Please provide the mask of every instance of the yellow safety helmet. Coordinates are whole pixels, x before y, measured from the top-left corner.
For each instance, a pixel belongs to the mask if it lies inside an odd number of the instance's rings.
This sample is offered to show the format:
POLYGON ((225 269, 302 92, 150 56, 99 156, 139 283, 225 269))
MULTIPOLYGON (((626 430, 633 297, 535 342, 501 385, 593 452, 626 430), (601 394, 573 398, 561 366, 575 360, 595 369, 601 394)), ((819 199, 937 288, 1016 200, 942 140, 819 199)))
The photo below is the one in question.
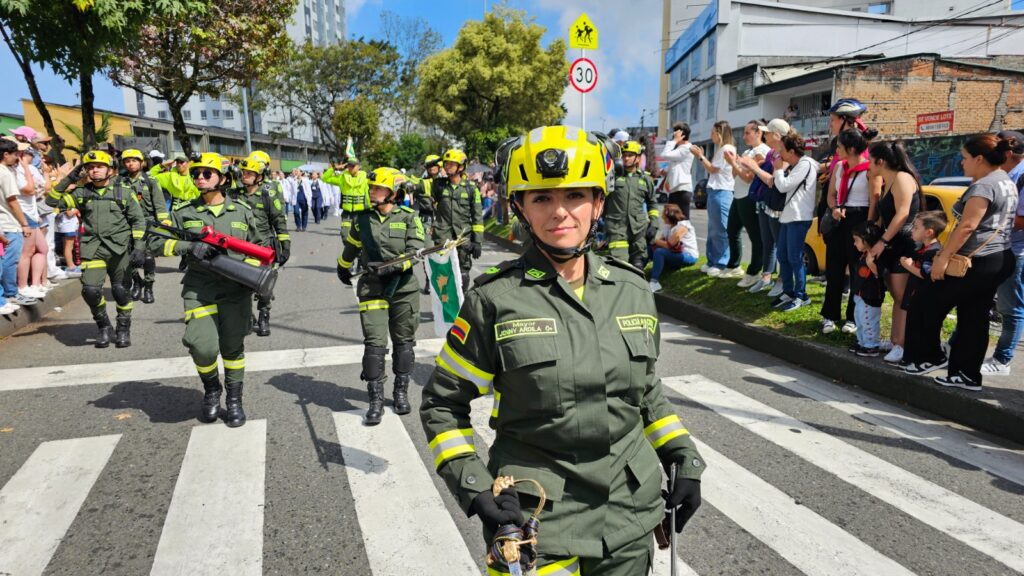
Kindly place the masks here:
POLYGON ((397 169, 386 167, 379 167, 368 174, 368 184, 370 187, 379 186, 395 192, 399 184, 404 181, 404 175, 397 169))
POLYGON ((441 157, 435 154, 431 154, 426 156, 423 161, 425 166, 429 168, 430 167, 437 164, 441 162, 441 157))
POLYGON ((107 152, 100 150, 93 150, 86 153, 82 156, 82 164, 98 163, 103 164, 109 167, 114 167, 114 163, 111 157, 107 152))
POLYGON ((210 168, 215 170, 222 174, 225 174, 225 159, 218 153, 207 152, 201 154, 200 159, 190 164, 190 171, 199 168, 210 168))
POLYGON ((240 170, 253 172, 261 175, 266 166, 266 165, 257 159, 250 156, 240 162, 238 166, 240 170))
POLYGON ((467 160, 467 156, 464 151, 457 149, 448 149, 444 154, 442 158, 442 162, 453 162, 461 165, 465 164, 467 160))
POLYGON ((526 135, 507 140, 500 145, 496 157, 498 167, 507 182, 507 192, 510 197, 517 192, 561 188, 596 188, 606 193, 611 187, 621 155, 619 147, 599 133, 585 133, 581 129, 570 126, 545 126, 534 129, 526 135))
POLYGON ((271 160, 269 155, 265 152, 260 150, 255 150, 248 156, 247 160, 253 160, 262 164, 266 167, 270 164, 271 160))
POLYGON ((642 147, 640 143, 636 141, 627 141, 622 147, 621 154, 630 153, 635 154, 639 156, 642 152, 642 147))
POLYGON ((141 151, 136 149, 128 149, 122 152, 121 157, 122 161, 129 159, 136 159, 144 163, 145 159, 141 151))

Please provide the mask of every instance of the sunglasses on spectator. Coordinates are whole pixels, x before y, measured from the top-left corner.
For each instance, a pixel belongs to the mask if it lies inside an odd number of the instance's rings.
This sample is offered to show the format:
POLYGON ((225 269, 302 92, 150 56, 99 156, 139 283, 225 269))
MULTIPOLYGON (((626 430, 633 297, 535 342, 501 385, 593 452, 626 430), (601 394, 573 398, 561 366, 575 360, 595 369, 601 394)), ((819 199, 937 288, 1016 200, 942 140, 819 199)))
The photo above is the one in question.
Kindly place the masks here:
POLYGON ((193 179, 197 179, 202 178, 208 180, 212 178, 213 174, 217 173, 216 171, 209 169, 202 170, 194 170, 189 173, 193 179))
POLYGON ((180 164, 184 164, 190 162, 187 160, 175 160, 175 163, 180 164))

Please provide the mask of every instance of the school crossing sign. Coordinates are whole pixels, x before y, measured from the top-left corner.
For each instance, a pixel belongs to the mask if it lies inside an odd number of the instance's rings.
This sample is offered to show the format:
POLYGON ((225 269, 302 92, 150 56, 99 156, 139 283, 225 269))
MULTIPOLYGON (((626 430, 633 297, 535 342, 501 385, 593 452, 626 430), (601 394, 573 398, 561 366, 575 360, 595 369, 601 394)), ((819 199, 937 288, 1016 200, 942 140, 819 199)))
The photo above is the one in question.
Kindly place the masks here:
POLYGON ((598 49, 598 31, 596 27, 586 14, 582 13, 576 21, 570 26, 569 33, 569 42, 570 48, 585 50, 594 50, 598 49))

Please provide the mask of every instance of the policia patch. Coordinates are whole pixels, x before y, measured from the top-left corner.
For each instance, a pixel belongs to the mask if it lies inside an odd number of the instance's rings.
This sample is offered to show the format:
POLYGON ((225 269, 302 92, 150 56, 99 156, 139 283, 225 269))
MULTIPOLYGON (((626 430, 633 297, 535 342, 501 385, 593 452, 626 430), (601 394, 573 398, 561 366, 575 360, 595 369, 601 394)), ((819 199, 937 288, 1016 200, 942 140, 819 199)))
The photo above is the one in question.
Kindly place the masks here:
POLYGON ((519 319, 507 321, 499 323, 494 326, 496 341, 501 341, 513 338, 531 336, 544 336, 557 334, 557 326, 554 318, 533 318, 531 319, 519 319))
POLYGON ((621 332, 630 332, 647 330, 654 335, 659 320, 654 316, 642 314, 635 314, 626 316, 617 316, 616 321, 621 332))

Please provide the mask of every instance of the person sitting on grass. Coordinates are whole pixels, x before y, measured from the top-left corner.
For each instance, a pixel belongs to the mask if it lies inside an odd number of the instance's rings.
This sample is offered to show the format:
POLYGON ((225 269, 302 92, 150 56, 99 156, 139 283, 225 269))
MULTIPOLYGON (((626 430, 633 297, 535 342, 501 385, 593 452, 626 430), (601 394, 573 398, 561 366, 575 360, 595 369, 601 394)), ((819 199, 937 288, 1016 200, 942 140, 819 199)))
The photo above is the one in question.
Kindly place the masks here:
POLYGON ((856 225, 852 232, 854 243, 861 256, 856 266, 852 281, 854 294, 857 343, 849 350, 861 357, 875 357, 879 356, 881 335, 880 330, 881 308, 885 295, 885 287, 879 275, 878 266, 870 250, 882 235, 882 229, 873 222, 867 221, 856 225))
POLYGON ((685 216, 681 208, 674 204, 666 204, 662 216, 663 225, 651 246, 653 264, 650 281, 651 292, 659 292, 662 288, 659 279, 665 270, 671 271, 695 264, 699 256, 697 241, 693 225, 685 216))

